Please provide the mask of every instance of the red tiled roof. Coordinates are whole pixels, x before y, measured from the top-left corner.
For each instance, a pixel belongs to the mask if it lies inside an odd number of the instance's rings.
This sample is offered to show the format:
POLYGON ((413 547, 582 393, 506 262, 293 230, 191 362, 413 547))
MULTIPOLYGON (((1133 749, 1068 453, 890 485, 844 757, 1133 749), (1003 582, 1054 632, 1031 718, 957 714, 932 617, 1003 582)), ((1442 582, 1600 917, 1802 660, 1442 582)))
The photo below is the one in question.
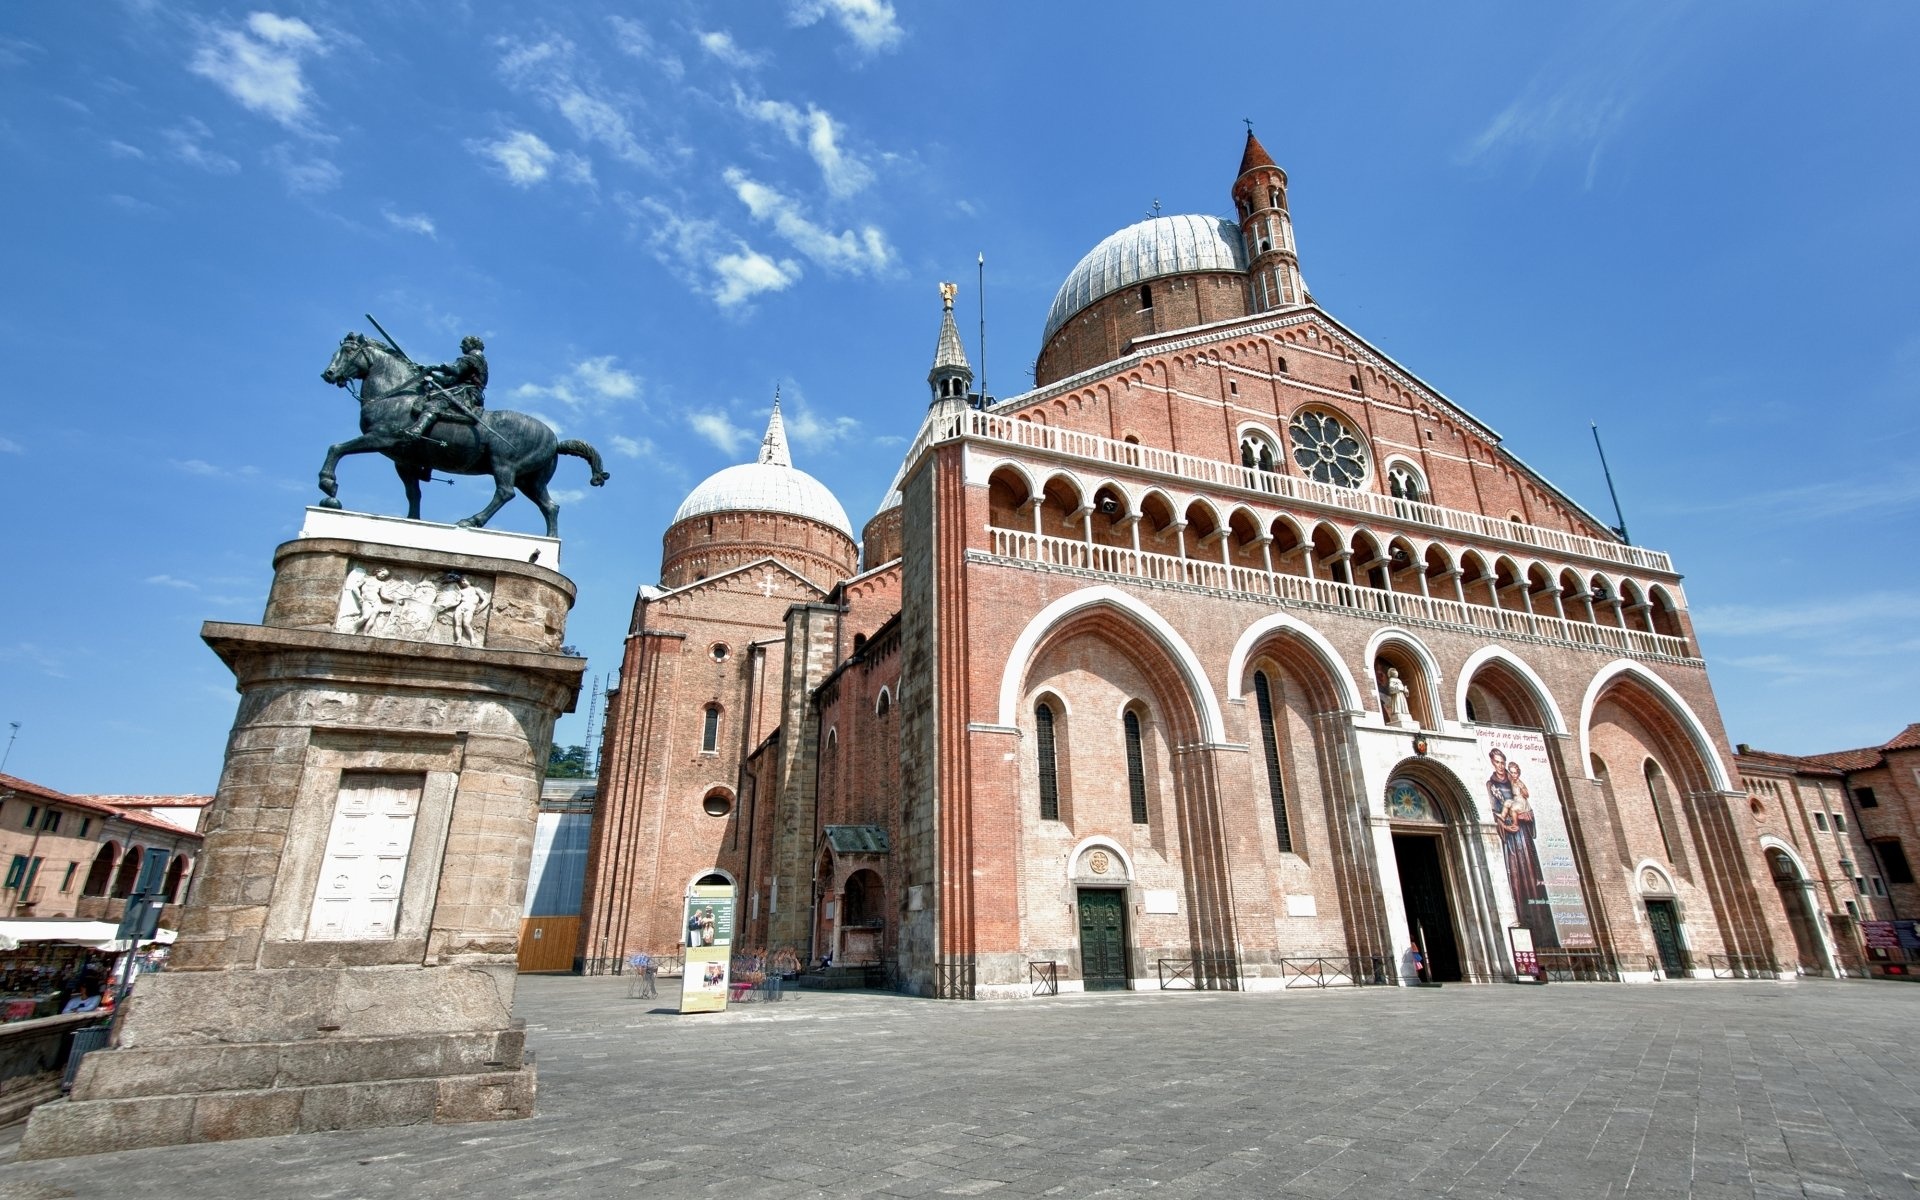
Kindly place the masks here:
POLYGON ((1909 725, 1899 734, 1882 745, 1881 749, 1885 750, 1908 749, 1920 749, 1920 722, 1909 725))
POLYGON ((1880 748, 1863 748, 1808 756, 1809 761, 1833 767, 1845 771, 1856 771, 1869 769, 1880 764, 1883 756, 1880 748))
POLYGON ((215 798, 210 795, 182 794, 177 795, 119 794, 84 794, 80 797, 117 807, 132 807, 136 808, 157 807, 200 808, 210 806, 215 798))
POLYGON ((1796 773, 1837 776, 1843 774, 1841 770, 1807 757, 1767 751, 1747 747, 1736 752, 1736 767, 1743 768, 1750 765, 1762 768, 1776 768, 1796 773))
POLYGON ((203 835, 169 821, 107 803, 96 797, 65 794, 18 777, 0 774, 0 792, 9 791, 19 796, 43 802, 56 802, 117 819, 135 825, 166 832, 173 835, 200 841, 203 835))
POLYGON ((1277 165, 1249 128, 1246 144, 1238 174, 1243 175, 1248 171, 1258 167, 1272 167, 1277 165))
MULTIPOLYGON (((1920 723, 1913 723, 1881 745, 1802 756, 1800 761, 1844 772, 1867 770, 1882 765, 1886 751, 1897 750, 1920 749, 1920 723)), ((1751 752, 1761 754, 1768 752, 1751 752)))

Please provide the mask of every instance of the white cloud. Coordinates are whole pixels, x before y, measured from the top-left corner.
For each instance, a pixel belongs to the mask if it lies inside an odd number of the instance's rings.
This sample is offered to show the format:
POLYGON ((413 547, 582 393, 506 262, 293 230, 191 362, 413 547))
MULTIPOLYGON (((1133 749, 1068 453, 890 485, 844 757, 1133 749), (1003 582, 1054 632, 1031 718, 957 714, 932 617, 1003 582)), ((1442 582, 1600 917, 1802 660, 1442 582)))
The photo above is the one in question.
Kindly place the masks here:
POLYGON ((697 40, 706 53, 727 65, 743 70, 754 70, 766 61, 766 54, 749 52, 737 44, 727 30, 697 33, 697 40))
POLYGON ((1911 619, 1913 604, 1911 597, 1891 592, 1866 592, 1841 599, 1770 605, 1707 605, 1694 608, 1691 613, 1697 631, 1710 635, 1825 638, 1840 631, 1845 626, 1884 622, 1891 628, 1904 628, 1911 619))
POLYGON ((434 221, 426 214, 405 214, 397 213, 390 209, 383 209, 382 214, 385 220, 396 229, 404 232, 422 235, 431 238, 436 237, 436 227, 434 221))
POLYGON ((1730 512, 1765 515, 1777 520, 1809 521, 1867 512, 1899 512, 1920 504, 1920 469, 1909 466, 1898 466, 1854 480, 1827 481, 1784 488, 1747 492, 1724 500, 1660 505, 1659 512, 1695 514, 1730 512))
POLYGON ((822 418, 816 414, 810 406, 800 402, 797 397, 783 417, 786 431, 795 443, 809 449, 823 449, 854 436, 859 431, 859 422, 853 418, 844 416, 822 418))
POLYGON ((25 453, 24 445, 0 435, 0 453, 21 454, 25 453))
POLYGON ((212 132, 208 126, 194 118, 187 118, 182 125, 164 131, 162 135, 172 154, 177 160, 212 174, 233 174, 241 168, 235 159, 210 148, 206 143, 212 138, 212 132))
POLYGON ((733 424, 724 412, 697 412, 689 415, 688 420, 694 431, 725 453, 734 454, 753 437, 748 431, 733 424))
POLYGON ((260 470, 252 466, 244 466, 230 469, 219 467, 198 458, 185 460, 169 460, 170 465, 183 473, 204 478, 231 478, 257 476, 260 470))
POLYGON ((469 143, 469 148, 493 161, 505 175, 509 182, 521 187, 528 187, 547 179, 557 158, 556 152, 534 133, 514 130, 496 141, 469 143))
POLYGON ((650 245, 656 256, 723 308, 734 309, 762 293, 784 290, 802 277, 801 265, 790 259, 775 259, 755 249, 711 220, 685 218, 657 200, 647 199, 638 203, 636 216, 644 216, 650 245))
POLYGON ((653 153, 641 145, 620 105, 590 78, 583 79, 576 65, 573 44, 558 37, 527 45, 517 45, 502 58, 499 69, 511 85, 530 92, 554 109, 582 140, 600 146, 620 160, 649 168, 656 164, 653 153))
POLYGON ((637 439, 623 435, 613 435, 610 441, 615 452, 625 457, 634 458, 645 458, 653 456, 656 449, 654 444, 650 439, 642 438, 637 439))
POLYGON ((108 152, 114 157, 138 160, 144 160, 148 157, 145 151, 137 147, 115 139, 107 141, 108 152))
POLYGON ((339 186, 342 174, 336 164, 323 157, 304 157, 297 154, 290 145, 283 143, 271 148, 266 158, 280 173, 289 191, 298 194, 315 194, 330 191, 339 186))
POLYGON ((44 55, 44 48, 31 41, 7 37, 0 37, 0 66, 24 66, 32 56, 44 55))
POLYGON ((791 19, 798 26, 812 25, 827 15, 832 17, 861 50, 871 54, 894 48, 903 36, 893 5, 887 0, 797 0, 789 6, 791 19))
POLYGON ((575 372, 592 390, 609 399, 633 399, 639 394, 639 381, 633 374, 614 366, 615 358, 609 355, 584 360, 575 366, 575 372))
POLYGON ((1534 75, 1508 106, 1501 111, 1460 151, 1459 160, 1471 164, 1510 154, 1532 158, 1536 165, 1557 152, 1569 151, 1585 158, 1585 186, 1595 184, 1603 151, 1621 130, 1657 79, 1676 61, 1684 42, 1673 26, 1685 17, 1682 6, 1641 3, 1591 10, 1583 28, 1545 56, 1534 75))
POLYGON ((615 45, 624 55, 655 64, 667 79, 677 81, 683 77, 685 68, 679 57, 660 49, 644 26, 638 21, 618 15, 607 18, 614 32, 615 45))
POLYGON ((157 574, 146 578, 144 582, 148 584, 184 590, 195 591, 200 590, 198 584, 164 574, 157 574))
POLYGON ((728 168, 723 175, 755 220, 766 224, 808 258, 827 269, 858 274, 872 274, 885 271, 893 263, 893 253, 882 230, 870 224, 833 234, 807 218, 797 201, 749 177, 736 168, 728 168))
POLYGON ((209 40, 199 48, 188 68, 194 73, 212 81, 249 110, 260 113, 290 128, 301 128, 308 114, 310 90, 302 74, 302 60, 306 55, 327 53, 327 46, 319 34, 302 20, 257 11, 249 16, 244 29, 211 29, 209 40))
POLYGON ((598 411, 618 402, 638 400, 642 390, 641 380, 634 374, 617 366, 616 356, 606 355, 580 360, 563 375, 546 384, 524 383, 511 393, 520 401, 547 399, 556 400, 575 411, 598 411))
POLYGON ((874 173, 867 163, 841 146, 842 129, 828 113, 810 104, 804 113, 792 103, 768 99, 750 99, 735 85, 734 92, 736 108, 744 115, 780 129, 790 143, 805 146, 818 167, 829 190, 834 196, 843 198, 855 194, 873 181, 874 173))
POLYGON ((159 207, 142 199, 122 193, 108 195, 108 202, 128 213, 143 215, 161 211, 159 207))
POLYGON ((734 307, 764 292, 785 290, 800 277, 798 266, 790 260, 777 260, 743 245, 740 252, 722 254, 713 260, 711 266, 720 283, 713 297, 722 307, 734 307))

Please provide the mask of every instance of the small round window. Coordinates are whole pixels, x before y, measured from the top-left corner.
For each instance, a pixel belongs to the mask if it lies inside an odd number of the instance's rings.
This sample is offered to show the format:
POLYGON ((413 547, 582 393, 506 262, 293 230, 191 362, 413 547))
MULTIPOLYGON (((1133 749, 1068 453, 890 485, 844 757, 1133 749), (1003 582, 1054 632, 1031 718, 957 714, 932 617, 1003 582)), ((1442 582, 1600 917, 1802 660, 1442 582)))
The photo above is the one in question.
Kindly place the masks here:
POLYGON ((710 655, 714 662, 724 662, 730 657, 730 649, 727 644, 716 642, 710 648, 710 655))
POLYGON ((1293 459, 1304 475, 1316 481, 1350 488, 1359 486, 1368 474, 1368 455, 1360 436, 1337 415, 1322 411, 1309 410, 1297 414, 1288 425, 1293 459))
POLYGON ((715 793, 707 796, 703 802, 704 811, 710 816, 723 817, 729 814, 732 806, 730 798, 722 793, 715 793))

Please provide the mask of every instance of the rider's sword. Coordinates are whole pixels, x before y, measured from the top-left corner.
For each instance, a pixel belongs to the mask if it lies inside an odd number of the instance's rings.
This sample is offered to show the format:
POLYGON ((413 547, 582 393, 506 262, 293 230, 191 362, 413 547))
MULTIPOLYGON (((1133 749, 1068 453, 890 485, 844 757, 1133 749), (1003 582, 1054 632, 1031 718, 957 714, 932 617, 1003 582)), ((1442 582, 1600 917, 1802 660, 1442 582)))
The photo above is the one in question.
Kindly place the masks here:
POLYGON ((389 346, 405 361, 411 364, 413 361, 399 345, 395 339, 389 334, 371 314, 365 314, 367 319, 386 341, 389 346))

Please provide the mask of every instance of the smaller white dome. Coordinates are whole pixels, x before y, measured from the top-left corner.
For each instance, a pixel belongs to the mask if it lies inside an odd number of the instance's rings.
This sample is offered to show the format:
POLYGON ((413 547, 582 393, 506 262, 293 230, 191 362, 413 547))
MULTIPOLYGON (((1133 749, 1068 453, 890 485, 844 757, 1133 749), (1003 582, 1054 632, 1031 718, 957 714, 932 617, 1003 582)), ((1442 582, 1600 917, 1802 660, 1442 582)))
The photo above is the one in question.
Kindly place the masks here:
POLYGON ((688 495, 675 513, 674 522, 721 512, 775 512, 805 517, 839 530, 851 540, 854 536, 849 519, 840 503, 822 483, 797 468, 766 462, 755 462, 728 467, 707 478, 688 495))

